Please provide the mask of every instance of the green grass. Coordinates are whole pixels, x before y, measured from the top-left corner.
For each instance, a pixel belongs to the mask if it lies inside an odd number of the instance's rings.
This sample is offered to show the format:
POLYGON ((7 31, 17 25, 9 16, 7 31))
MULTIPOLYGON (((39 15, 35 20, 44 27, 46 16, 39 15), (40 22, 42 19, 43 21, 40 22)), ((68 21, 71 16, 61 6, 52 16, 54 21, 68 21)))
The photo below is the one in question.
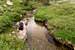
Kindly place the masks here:
POLYGON ((48 25, 49 23, 51 27, 52 25, 53 28, 48 31, 54 30, 56 32, 53 33, 55 37, 61 37, 62 38, 62 42, 64 42, 68 40, 72 42, 73 43, 71 44, 75 46, 75 9, 74 4, 66 3, 62 3, 64 4, 56 4, 48 6, 43 6, 38 8, 36 14, 35 15, 35 19, 47 20, 48 21, 48 25), (68 5, 69 5, 69 6, 68 7, 68 5), (55 26, 56 27, 54 27, 54 26, 55 26))
POLYGON ((24 42, 25 41, 18 38, 13 34, 12 35, 12 31, 16 32, 16 29, 8 27, 8 29, 4 32, 0 33, 0 50, 22 50, 23 47, 26 46, 26 40, 24 44, 24 42))
POLYGON ((12 36, 10 32, 9 34, 7 33, 3 34, 0 34, 0 50, 21 50, 25 44, 23 43, 24 41, 19 39, 14 36, 12 36))
POLYGON ((3 7, 2 11, 1 9, 0 12, 0 32, 1 32, 7 29, 7 27, 8 27, 13 24, 17 21, 21 19, 24 15, 26 15, 26 12, 23 10, 21 9, 25 7, 24 6, 22 3, 21 5, 22 1, 20 0, 15 0, 17 1, 12 0, 12 2, 15 4, 13 6, 9 6, 5 7, 2 5, 6 4, 6 0, 1 0, 3 1, 0 1, 2 3, 0 3, 3 7), (21 16, 22 14, 22 17, 21 16))
POLYGON ((0 10, 0 50, 22 50, 23 46, 25 46, 24 42, 25 41, 18 38, 11 34, 12 32, 13 31, 17 31, 15 29, 11 28, 11 25, 15 24, 18 20, 22 19, 25 14, 26 16, 26 12, 23 10, 21 9, 24 8, 25 8, 23 4, 21 4, 22 2, 22 0, 11 0, 14 4, 15 5, 11 6, 4 7, 5 3, 6 5, 6 0, 2 0, 1 2, 0 0, 0 5, 2 5, 3 9, 0 10), (21 15, 22 15, 22 16, 21 17, 21 15))
MULTIPOLYGON (((37 7, 37 6, 36 6, 37 4, 34 3, 34 5, 32 5, 33 4, 33 2, 31 2, 29 3, 29 6, 25 6, 23 5, 23 0, 11 0, 13 2, 14 5, 13 6, 5 6, 6 3, 6 0, 2 0, 0 1, 0 4, 3 7, 3 9, 0 9, 0 50, 21 50, 24 49, 24 50, 28 50, 28 48, 25 48, 26 45, 27 43, 26 42, 24 43, 24 40, 22 40, 16 37, 12 33, 12 31, 16 31, 15 29, 11 28, 12 25, 14 25, 18 21, 21 19, 24 18, 24 15, 26 15, 26 13, 25 10, 22 9, 31 10, 37 7), (32 5, 32 6, 31 5, 32 5)), ((16 32, 15 32, 16 33, 16 32)), ((34 49, 34 48, 33 49, 34 49)))

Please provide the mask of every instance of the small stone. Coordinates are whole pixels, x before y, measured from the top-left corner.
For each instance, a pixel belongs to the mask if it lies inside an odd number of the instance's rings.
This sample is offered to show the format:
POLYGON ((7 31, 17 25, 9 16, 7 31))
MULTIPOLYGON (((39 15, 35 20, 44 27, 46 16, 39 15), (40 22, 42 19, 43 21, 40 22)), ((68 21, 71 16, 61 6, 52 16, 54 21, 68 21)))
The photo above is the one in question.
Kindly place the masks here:
POLYGON ((51 34, 55 32, 53 29, 51 32, 51 34))
POLYGON ((0 9, 4 9, 3 8, 0 4, 0 9))
POLYGON ((33 16, 30 14, 25 15, 28 17, 29 17, 33 16))
POLYGON ((61 37, 59 37, 55 39, 60 40, 61 40, 61 37))
POLYGON ((49 30, 51 27, 49 24, 44 24, 46 25, 49 30))
POLYGON ((65 43, 68 44, 72 44, 72 42, 67 40, 65 43))

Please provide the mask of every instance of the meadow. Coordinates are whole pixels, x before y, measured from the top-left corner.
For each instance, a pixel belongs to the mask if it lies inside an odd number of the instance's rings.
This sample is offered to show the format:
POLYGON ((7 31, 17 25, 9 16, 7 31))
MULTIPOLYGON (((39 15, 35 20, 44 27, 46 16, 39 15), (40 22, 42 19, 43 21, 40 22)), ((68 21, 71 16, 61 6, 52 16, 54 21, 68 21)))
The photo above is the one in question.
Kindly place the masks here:
POLYGON ((49 30, 50 31, 56 31, 52 34, 57 38, 60 38, 63 43, 67 42, 71 42, 74 47, 75 45, 75 5, 74 7, 75 4, 69 3, 54 3, 56 4, 52 4, 49 6, 43 6, 38 8, 37 11, 35 15, 35 19, 37 20, 38 19, 42 20, 46 20, 51 27, 49 30), (69 5, 69 6, 68 7, 68 5, 69 5))

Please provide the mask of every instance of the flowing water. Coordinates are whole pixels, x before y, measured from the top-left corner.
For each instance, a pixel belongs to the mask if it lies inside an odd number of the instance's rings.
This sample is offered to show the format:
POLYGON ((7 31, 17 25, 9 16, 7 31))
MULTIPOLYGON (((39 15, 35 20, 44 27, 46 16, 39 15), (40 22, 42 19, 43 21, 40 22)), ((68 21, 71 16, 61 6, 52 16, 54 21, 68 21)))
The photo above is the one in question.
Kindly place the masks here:
POLYGON ((28 38, 27 42, 29 42, 26 44, 28 45, 23 47, 26 48, 24 49, 23 50, 38 50, 68 50, 68 49, 60 47, 58 47, 55 45, 51 43, 47 40, 46 34, 48 33, 47 29, 43 26, 36 24, 35 20, 34 22, 34 17, 30 17, 27 24, 26 28, 27 32, 27 38, 28 38), (27 49, 26 49, 27 48, 25 47, 29 48, 27 49))

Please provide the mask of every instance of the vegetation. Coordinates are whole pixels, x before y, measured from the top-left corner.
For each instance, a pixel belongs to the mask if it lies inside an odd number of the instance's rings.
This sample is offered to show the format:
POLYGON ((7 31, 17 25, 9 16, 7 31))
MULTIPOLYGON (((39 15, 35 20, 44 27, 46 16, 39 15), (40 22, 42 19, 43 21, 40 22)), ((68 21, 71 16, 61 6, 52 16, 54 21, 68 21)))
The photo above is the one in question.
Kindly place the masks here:
POLYGON ((5 0, 1 1, 0 0, 2 7, 3 5, 3 9, 0 10, 0 32, 1 32, 7 29, 7 27, 8 27, 13 24, 17 21, 22 18, 21 16, 22 14, 22 16, 26 14, 27 13, 23 10, 21 9, 24 7, 21 3, 20 5, 21 1, 22 0, 18 1, 19 0, 13 1, 13 0, 11 1, 15 4, 12 6, 6 6, 6 8, 3 4, 7 2, 3 1, 5 0), (18 2, 18 3, 17 4, 17 2, 18 2))
POLYGON ((10 34, 4 33, 6 34, 2 33, 4 34, 0 34, 0 50, 21 50, 25 44, 24 45, 24 41, 19 39, 14 36, 13 36, 10 34))
POLYGON ((26 16, 26 12, 23 10, 21 9, 24 8, 25 8, 23 4, 21 4, 22 2, 22 0, 13 0, 11 1, 15 4, 12 6, 6 6, 5 3, 6 5, 6 0, 0 0, 0 4, 2 7, 2 9, 0 9, 0 50, 22 50, 23 46, 25 46, 24 41, 20 39, 16 38, 17 37, 11 34, 13 30, 14 31, 17 31, 15 29, 11 28, 11 25, 15 24, 18 20, 22 19, 25 14, 26 16))
POLYGON ((12 6, 6 6, 6 0, 0 0, 0 4, 2 7, 2 9, 0 9, 0 50, 20 50, 24 47, 22 46, 25 46, 24 41, 17 38, 13 35, 12 34, 11 35, 12 31, 17 31, 15 29, 11 28, 11 25, 15 24, 16 22, 22 19, 25 14, 26 16, 26 13, 24 9, 28 10, 32 10, 36 8, 37 8, 37 11, 35 15, 35 19, 39 19, 48 21, 48 23, 51 27, 52 26, 49 30, 50 31, 56 31, 53 33, 56 38, 61 38, 62 40, 61 39, 62 42, 71 41, 73 46, 75 46, 75 4, 67 3, 58 3, 60 4, 56 3, 50 4, 50 0, 30 0, 32 1, 26 0, 10 0, 12 1, 14 5, 12 6), (48 5, 49 4, 51 5, 48 5), (49 6, 46 6, 47 5, 49 6))
POLYGON ((40 2, 45 5, 48 5, 50 1, 51 0, 23 0, 25 6, 27 6, 31 3, 29 2, 39 2, 40 4, 40 2))
POLYGON ((52 30, 56 32, 53 33, 56 38, 61 38, 62 40, 62 42, 71 41, 73 46, 74 44, 75 46, 75 7, 74 6, 75 4, 65 3, 61 3, 63 4, 55 4, 48 6, 43 6, 38 8, 36 14, 35 15, 35 19, 47 20, 49 25, 53 27, 52 28, 48 30, 51 31, 52 31, 52 30), (69 6, 68 7, 68 5, 69 5, 69 6), (40 14, 40 12, 41 12, 41 13, 40 14))

